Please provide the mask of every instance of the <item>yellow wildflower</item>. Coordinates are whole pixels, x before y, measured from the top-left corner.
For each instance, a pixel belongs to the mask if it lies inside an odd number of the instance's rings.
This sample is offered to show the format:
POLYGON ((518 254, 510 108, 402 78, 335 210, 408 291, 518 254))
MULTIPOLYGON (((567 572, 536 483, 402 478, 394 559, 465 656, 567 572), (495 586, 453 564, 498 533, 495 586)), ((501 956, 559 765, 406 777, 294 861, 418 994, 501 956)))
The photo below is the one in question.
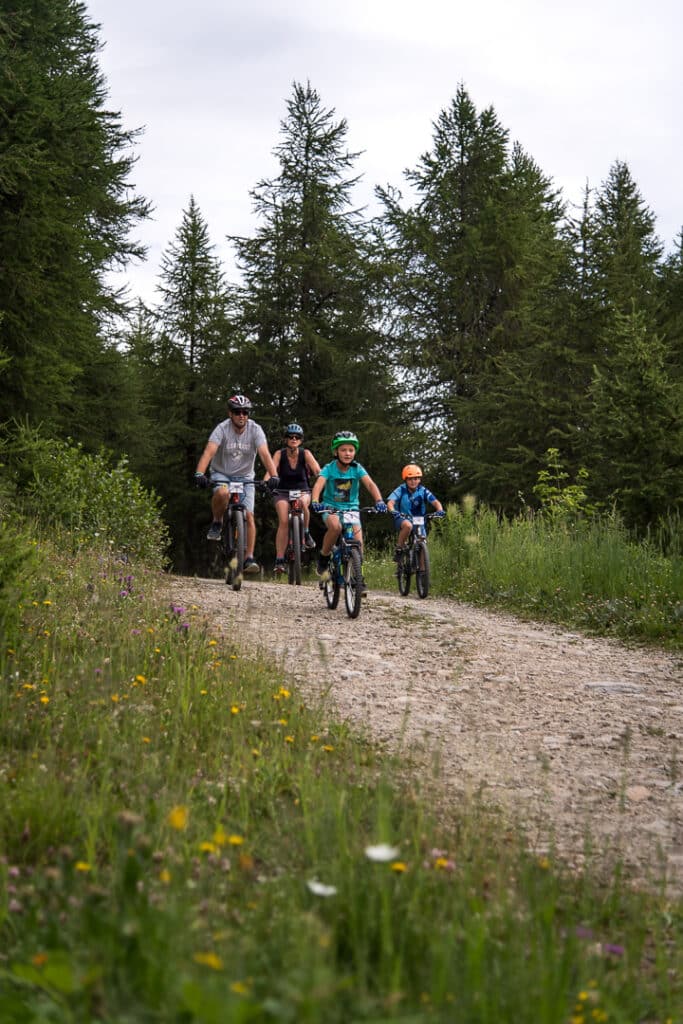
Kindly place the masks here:
POLYGON ((187 826, 189 814, 188 809, 185 805, 175 805, 168 814, 167 820, 168 824, 174 829, 180 831, 184 830, 187 826))
POLYGON ((194 954, 193 958, 196 963, 206 966, 214 970, 219 971, 223 969, 223 962, 215 953, 209 952, 204 953, 199 952, 194 954))

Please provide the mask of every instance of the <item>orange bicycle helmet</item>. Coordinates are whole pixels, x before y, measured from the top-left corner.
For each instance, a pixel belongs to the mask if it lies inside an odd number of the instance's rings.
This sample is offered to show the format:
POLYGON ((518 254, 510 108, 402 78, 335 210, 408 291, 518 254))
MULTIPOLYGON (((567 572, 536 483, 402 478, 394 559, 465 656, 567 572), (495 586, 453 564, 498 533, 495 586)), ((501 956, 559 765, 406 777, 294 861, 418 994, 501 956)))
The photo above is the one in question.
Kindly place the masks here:
POLYGON ((417 477, 421 479, 423 474, 421 469, 418 465, 414 464, 409 464, 403 467, 402 474, 402 478, 404 481, 409 477, 417 477))

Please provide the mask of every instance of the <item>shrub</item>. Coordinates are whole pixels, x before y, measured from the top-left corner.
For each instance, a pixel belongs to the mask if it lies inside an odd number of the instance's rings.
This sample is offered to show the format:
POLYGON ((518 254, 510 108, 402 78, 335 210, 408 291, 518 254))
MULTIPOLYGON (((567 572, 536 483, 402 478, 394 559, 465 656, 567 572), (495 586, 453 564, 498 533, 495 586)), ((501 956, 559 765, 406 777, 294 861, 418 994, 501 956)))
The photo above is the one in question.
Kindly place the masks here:
POLYGON ((76 547, 98 541, 108 543, 116 550, 157 566, 163 562, 163 553, 168 541, 168 531, 160 516, 160 500, 154 492, 144 488, 139 479, 130 472, 125 455, 114 462, 111 454, 103 450, 95 454, 85 452, 80 444, 44 437, 40 432, 21 426, 8 448, 10 468, 23 495, 25 511, 46 526, 60 524, 70 531, 76 547))

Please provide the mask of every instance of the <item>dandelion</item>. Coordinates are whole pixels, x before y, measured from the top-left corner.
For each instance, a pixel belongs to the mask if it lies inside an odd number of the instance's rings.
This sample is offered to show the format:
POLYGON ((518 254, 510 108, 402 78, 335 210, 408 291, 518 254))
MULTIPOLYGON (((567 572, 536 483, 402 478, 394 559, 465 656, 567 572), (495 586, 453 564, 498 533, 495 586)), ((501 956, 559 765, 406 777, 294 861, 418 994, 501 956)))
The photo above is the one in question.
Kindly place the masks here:
POLYGON ((200 691, 200 695, 207 695, 209 690, 203 689, 201 690, 200 691))
POLYGON ((223 962, 215 953, 209 952, 199 952, 194 954, 193 958, 196 963, 206 966, 216 971, 219 971, 223 969, 223 962))
POLYGON ((396 873, 402 873, 407 871, 407 866, 405 862, 399 861, 393 861, 390 866, 392 871, 396 873))
POLYGON ((171 874, 169 870, 163 867, 159 874, 159 879, 162 884, 166 885, 170 884, 171 880, 171 874))
POLYGON ((45 705, 49 703, 50 698, 46 695, 42 695, 40 698, 40 702, 45 705))
POLYGON ((278 724, 284 726, 288 725, 288 721, 286 718, 282 718, 278 720, 278 724))
POLYGON ((336 895, 338 890, 335 886, 324 884, 316 879, 312 879, 307 881, 306 885, 310 892, 314 895, 327 898, 336 895))
POLYGON ((434 862, 434 869, 452 872, 455 868, 455 864, 453 860, 445 856, 438 856, 434 862))
POLYGON ((290 691, 284 687, 282 685, 279 689, 279 696, 286 699, 290 697, 291 695, 290 691))
POLYGON ((183 805, 176 805, 170 811, 167 818, 167 822, 171 828, 180 831, 186 830, 189 814, 187 806, 183 805))
POLYGON ((118 703, 120 699, 118 693, 115 693, 111 695, 111 701, 115 703, 118 703))
POLYGON ((89 873, 92 869, 90 863, 86 861, 80 860, 75 863, 74 867, 76 871, 83 873, 89 873))
POLYGON ((261 752, 260 750, 256 748, 252 748, 251 752, 254 757, 257 758, 261 756, 261 752))
POLYGON ((225 845, 228 841, 228 837, 223 828, 219 825, 216 829, 213 836, 213 842, 220 847, 225 845))
POLYGON ((52 601, 48 599, 47 599, 42 602, 44 606, 50 606, 52 605, 52 601))
POLYGON ((151 738, 147 736, 143 736, 142 738, 142 742, 146 744, 148 744, 151 742, 151 738))
POLYGON ((230 709, 232 715, 236 715, 240 713, 240 707, 237 705, 233 704, 230 709))
POLYGON ((397 848, 386 844, 369 845, 365 849, 365 854, 366 858, 374 862, 382 863, 383 862, 389 862, 397 858, 399 852, 397 848))
POLYGON ((331 744, 326 744, 322 746, 322 749, 326 752, 333 752, 335 748, 331 744))
POLYGON ((212 639, 208 641, 208 646, 215 646, 217 645, 217 641, 214 639, 212 639))
POLYGON ((538 866, 543 870, 548 870, 550 866, 550 861, 547 856, 543 856, 538 859, 538 866))
POLYGON ((290 735, 286 735, 288 736, 285 736, 285 742, 290 743, 294 743, 294 737, 290 735))
POLYGON ((312 734, 309 741, 314 743, 319 741, 320 737, 316 734, 312 734))
POLYGON ((248 995, 250 990, 248 985, 243 982, 238 980, 230 984, 230 989, 234 994, 241 995, 248 995))
POLYGON ((147 681, 146 677, 142 674, 137 674, 135 677, 135 681, 140 684, 145 684, 147 681))
POLYGON ((204 841, 199 844, 199 848, 201 852, 209 853, 213 854, 219 852, 219 846, 214 842, 204 841))
POLYGON ((244 838, 240 835, 236 834, 232 834, 228 836, 227 841, 229 845, 236 846, 242 845, 244 842, 244 838))

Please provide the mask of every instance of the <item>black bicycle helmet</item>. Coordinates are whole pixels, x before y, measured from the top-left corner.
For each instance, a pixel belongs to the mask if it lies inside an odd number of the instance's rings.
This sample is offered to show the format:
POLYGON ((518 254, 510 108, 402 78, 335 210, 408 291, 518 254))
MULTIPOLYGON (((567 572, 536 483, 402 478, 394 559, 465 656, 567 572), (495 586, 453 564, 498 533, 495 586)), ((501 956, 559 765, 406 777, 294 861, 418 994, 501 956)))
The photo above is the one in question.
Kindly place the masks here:
POLYGON ((298 436, 303 439, 304 433, 303 428, 297 423, 290 423, 285 427, 284 432, 285 436, 294 434, 298 436))
POLYGON ((252 404, 248 398, 248 397, 242 394, 237 394, 230 397, 227 404, 230 411, 235 412, 250 412, 252 409, 252 404))

